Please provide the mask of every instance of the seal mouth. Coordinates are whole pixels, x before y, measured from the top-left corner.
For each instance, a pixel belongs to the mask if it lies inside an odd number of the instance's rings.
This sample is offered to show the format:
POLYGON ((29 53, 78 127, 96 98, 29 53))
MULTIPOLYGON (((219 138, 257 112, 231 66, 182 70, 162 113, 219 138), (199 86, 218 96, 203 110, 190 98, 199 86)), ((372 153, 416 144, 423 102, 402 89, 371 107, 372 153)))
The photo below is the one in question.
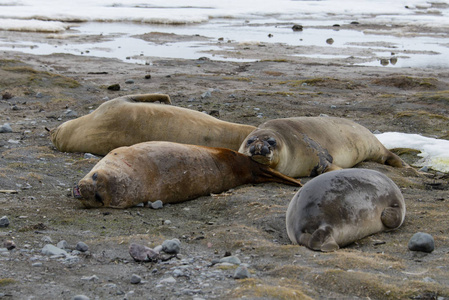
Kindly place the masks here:
POLYGON ((271 158, 267 156, 258 154, 254 154, 256 155, 251 155, 251 159, 252 159, 257 162, 261 164, 268 165, 270 164, 271 160, 271 158))
POLYGON ((72 191, 72 196, 77 199, 79 199, 83 198, 81 194, 80 189, 77 183, 73 188, 72 191))

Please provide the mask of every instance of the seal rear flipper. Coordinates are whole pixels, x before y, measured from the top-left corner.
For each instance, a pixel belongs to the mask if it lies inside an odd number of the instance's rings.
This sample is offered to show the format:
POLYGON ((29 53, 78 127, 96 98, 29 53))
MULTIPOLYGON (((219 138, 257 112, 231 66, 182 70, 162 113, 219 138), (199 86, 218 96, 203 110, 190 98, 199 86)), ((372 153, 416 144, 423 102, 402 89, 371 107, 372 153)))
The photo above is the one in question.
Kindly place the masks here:
POLYGON ((253 170, 253 176, 254 182, 258 183, 269 182, 275 182, 282 183, 290 185, 298 186, 302 186, 302 185, 299 179, 298 180, 283 174, 265 165, 260 164, 256 162, 254 162, 258 167, 258 169, 255 173, 253 170))
POLYGON ((392 229, 398 228, 402 223, 403 221, 401 211, 399 207, 387 207, 382 211, 381 216, 381 220, 385 227, 392 229))
POLYGON ((313 249, 314 250, 320 250, 324 252, 336 251, 340 248, 333 237, 333 231, 331 227, 329 226, 323 226, 325 227, 321 227, 314 232, 311 236, 309 242, 309 248, 313 249))
POLYGON ((159 101, 162 103, 168 104, 172 104, 170 97, 166 94, 135 94, 137 95, 132 95, 125 97, 129 100, 131 100, 137 102, 154 102, 159 101))

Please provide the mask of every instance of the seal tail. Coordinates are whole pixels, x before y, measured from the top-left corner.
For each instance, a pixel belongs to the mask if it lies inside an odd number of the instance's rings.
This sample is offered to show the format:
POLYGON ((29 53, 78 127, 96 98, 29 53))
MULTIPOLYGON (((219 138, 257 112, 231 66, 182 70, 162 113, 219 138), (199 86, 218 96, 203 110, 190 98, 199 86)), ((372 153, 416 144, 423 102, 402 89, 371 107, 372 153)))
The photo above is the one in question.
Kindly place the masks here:
POLYGON ((136 102, 150 102, 150 103, 159 101, 159 102, 167 104, 172 104, 171 100, 169 95, 165 94, 138 94, 134 95, 131 95, 126 97, 128 100, 136 102))
POLYGON ((255 162, 259 167, 259 171, 257 175, 256 174, 256 179, 255 181, 259 183, 266 182, 275 182, 296 186, 303 186, 299 179, 296 179, 285 175, 265 165, 260 164, 255 162))

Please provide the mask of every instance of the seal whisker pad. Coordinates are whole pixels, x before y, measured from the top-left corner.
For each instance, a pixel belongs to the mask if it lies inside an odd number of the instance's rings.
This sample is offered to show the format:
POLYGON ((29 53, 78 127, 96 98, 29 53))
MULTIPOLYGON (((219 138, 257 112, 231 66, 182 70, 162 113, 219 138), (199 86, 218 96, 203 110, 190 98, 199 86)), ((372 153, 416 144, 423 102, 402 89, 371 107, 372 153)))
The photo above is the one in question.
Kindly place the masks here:
POLYGON ((405 217, 406 209, 403 196, 397 185, 385 175, 377 171, 364 169, 342 169, 320 175, 306 183, 295 195, 289 204, 286 215, 286 226, 288 235, 291 241, 307 247, 313 250, 334 251, 365 237, 379 232, 392 230, 401 226, 405 217))

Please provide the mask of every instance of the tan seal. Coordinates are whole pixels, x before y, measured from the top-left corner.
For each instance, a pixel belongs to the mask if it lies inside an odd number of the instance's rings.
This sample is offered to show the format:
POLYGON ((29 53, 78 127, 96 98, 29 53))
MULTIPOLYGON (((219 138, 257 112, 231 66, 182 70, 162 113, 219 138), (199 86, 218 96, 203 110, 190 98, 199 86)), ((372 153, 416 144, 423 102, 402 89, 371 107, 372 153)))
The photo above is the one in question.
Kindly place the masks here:
POLYGON ((204 113, 184 108, 152 102, 159 101, 167 103, 171 103, 169 96, 162 94, 146 94, 119 97, 101 104, 96 110, 87 115, 65 122, 51 132, 51 140, 58 150, 65 152, 85 152, 100 155, 105 155, 113 149, 123 146, 128 146, 142 142, 151 141, 167 141, 215 147, 224 147, 237 151, 244 138, 256 127, 245 125, 237 124, 220 120, 204 113))
POLYGON ((292 242, 305 246, 313 250, 333 251, 369 235, 398 228, 404 221, 406 210, 404 199, 399 188, 393 181, 383 174, 377 171, 365 169, 346 169, 327 173, 314 178, 305 184, 296 194, 291 201, 286 214, 286 225, 288 236, 292 242))
POLYGON ((73 189, 73 195, 81 201, 85 207, 101 207, 124 208, 134 206, 143 202, 160 200, 166 203, 175 203, 189 200, 214 193, 220 193, 237 186, 249 183, 276 182, 300 186, 300 182, 271 169, 267 166, 259 164, 248 157, 233 150, 168 142, 146 142, 127 147, 122 147, 115 149, 98 162, 93 168, 73 189))
POLYGON ((288 176, 294 177, 315 176, 322 173, 343 168, 349 168, 364 160, 369 160, 387 164, 397 167, 403 167, 407 166, 398 156, 387 150, 375 136, 366 128, 350 120, 332 117, 297 117, 272 120, 263 123, 255 130, 249 134, 240 147, 239 152, 249 156, 260 163, 268 165, 272 168, 288 176))

